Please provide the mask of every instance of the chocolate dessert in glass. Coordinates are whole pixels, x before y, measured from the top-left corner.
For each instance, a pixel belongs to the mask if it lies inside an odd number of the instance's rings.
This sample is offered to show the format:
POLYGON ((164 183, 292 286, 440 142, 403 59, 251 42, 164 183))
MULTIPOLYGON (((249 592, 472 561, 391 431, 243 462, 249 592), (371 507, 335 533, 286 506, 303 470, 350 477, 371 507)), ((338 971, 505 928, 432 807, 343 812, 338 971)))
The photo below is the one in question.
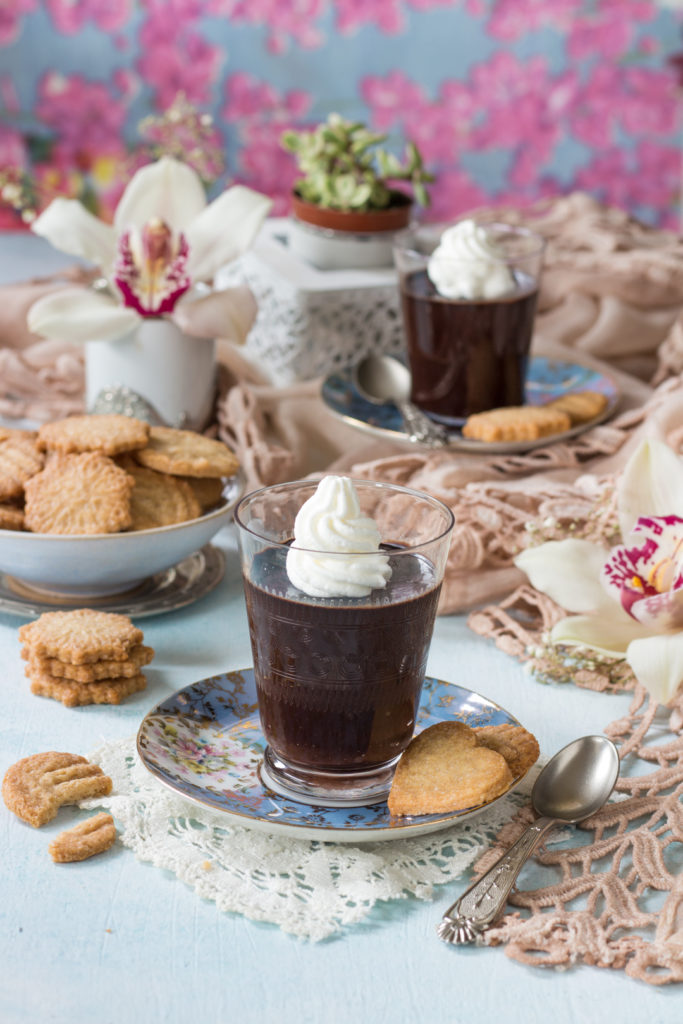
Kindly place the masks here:
POLYGON ((544 245, 542 237, 525 228, 465 219, 445 229, 432 225, 411 229, 397 236, 393 254, 398 272, 408 361, 412 377, 411 401, 438 421, 455 426, 461 425, 469 415, 497 407, 523 404, 527 364, 533 328, 544 245))
POLYGON ((436 498, 394 485, 329 476, 318 482, 302 481, 265 488, 244 497, 236 508, 245 592, 260 719, 267 746, 261 768, 262 782, 278 793, 308 803, 330 806, 367 805, 386 799, 396 763, 413 734, 453 522, 452 512, 436 498))

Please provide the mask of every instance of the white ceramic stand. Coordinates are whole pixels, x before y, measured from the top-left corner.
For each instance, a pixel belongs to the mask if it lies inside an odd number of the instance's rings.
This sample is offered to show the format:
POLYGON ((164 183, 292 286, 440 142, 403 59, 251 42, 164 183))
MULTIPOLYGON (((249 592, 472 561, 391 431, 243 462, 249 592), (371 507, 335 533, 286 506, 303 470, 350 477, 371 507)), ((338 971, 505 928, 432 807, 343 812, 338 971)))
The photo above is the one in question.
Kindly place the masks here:
POLYGON ((170 321, 162 318, 144 320, 132 333, 113 341, 91 341, 86 346, 86 406, 91 409, 101 392, 117 386, 130 388, 147 401, 168 425, 202 430, 210 418, 215 397, 216 381, 215 340, 188 336, 170 321))
POLYGON ((401 353, 405 347, 399 304, 398 278, 394 266, 322 270, 299 256, 292 243, 293 218, 268 218, 248 253, 217 272, 215 284, 218 288, 247 283, 258 302, 258 316, 247 338, 246 351, 275 385, 285 386, 295 381, 315 378, 355 364, 366 355, 373 353, 401 353))

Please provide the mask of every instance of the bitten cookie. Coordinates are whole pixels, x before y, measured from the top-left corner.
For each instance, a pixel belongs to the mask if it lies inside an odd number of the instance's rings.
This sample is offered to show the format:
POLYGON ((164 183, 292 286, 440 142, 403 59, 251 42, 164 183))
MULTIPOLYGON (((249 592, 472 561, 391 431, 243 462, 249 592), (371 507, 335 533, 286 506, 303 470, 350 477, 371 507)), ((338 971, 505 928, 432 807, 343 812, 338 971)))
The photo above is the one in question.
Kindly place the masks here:
POLYGON ((430 726, 412 740, 398 763, 388 800, 389 813, 400 816, 441 813, 481 805, 504 793, 512 782, 512 775, 504 757, 492 750, 477 746, 475 731, 463 723, 451 720, 430 726))
POLYGON ((103 812, 91 817, 71 829, 63 831, 49 844, 48 849, 53 860, 58 863, 65 863, 82 861, 105 851, 112 846, 116 838, 116 831, 112 816, 103 812))
POLYGON ((77 803, 81 800, 110 794, 112 787, 111 779, 103 773, 100 767, 89 763, 86 758, 71 753, 51 751, 32 755, 17 762, 8 769, 2 782, 2 796, 7 807, 23 820, 35 827, 40 827, 55 817, 59 808, 64 805, 77 803))

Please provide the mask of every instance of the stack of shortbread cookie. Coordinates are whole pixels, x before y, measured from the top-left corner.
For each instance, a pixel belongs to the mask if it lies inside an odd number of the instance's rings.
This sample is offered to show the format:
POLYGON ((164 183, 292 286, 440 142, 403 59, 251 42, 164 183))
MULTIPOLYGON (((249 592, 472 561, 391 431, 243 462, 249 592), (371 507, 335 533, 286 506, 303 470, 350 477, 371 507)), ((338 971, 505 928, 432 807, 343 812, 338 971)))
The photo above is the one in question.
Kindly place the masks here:
POLYGON ((28 663, 25 672, 31 682, 31 690, 34 694, 54 698, 69 707, 98 703, 119 704, 123 698, 144 689, 146 685, 146 678, 141 669, 152 660, 155 650, 143 644, 143 634, 127 616, 88 609, 78 609, 73 611, 44 613, 35 621, 19 628, 19 637, 23 644, 22 656, 28 663))

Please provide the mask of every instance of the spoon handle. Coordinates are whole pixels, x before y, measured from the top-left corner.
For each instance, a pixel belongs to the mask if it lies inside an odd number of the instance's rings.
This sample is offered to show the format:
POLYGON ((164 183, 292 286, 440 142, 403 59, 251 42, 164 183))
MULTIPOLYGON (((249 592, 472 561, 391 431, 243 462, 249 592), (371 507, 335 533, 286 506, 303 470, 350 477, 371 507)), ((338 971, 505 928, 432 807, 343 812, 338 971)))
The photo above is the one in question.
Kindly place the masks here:
POLYGON ((396 404, 403 418, 406 431, 411 441, 432 447, 442 447, 448 443, 448 434, 445 429, 431 420, 418 408, 410 402, 405 400, 397 400, 396 404))
POLYGON ((478 881, 472 884, 445 913, 437 929, 438 936, 451 944, 462 944, 474 942, 477 938, 496 918, 505 906, 507 898, 522 867, 549 829, 558 823, 556 818, 539 817, 478 881))

